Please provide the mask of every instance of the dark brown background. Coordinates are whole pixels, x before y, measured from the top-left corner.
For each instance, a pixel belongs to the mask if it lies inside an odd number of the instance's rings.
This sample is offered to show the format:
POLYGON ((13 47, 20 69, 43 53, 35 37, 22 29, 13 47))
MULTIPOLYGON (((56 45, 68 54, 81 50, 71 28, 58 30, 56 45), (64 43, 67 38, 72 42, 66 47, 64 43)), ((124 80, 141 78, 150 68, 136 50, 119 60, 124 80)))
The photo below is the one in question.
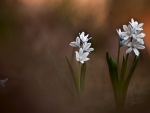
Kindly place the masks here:
MULTIPOLYGON (((140 59, 137 67, 131 81, 127 96, 125 108, 127 113, 150 113, 150 103, 150 45, 150 0, 1 0, 0 3, 0 79, 9 78, 5 88, 0 88, 0 113, 108 113, 114 111, 114 101, 113 92, 108 72, 108 68, 105 59, 105 54, 108 50, 112 56, 116 58, 117 50, 117 37, 116 28, 122 28, 122 24, 128 24, 132 17, 140 23, 144 23, 144 33, 146 33, 145 42, 146 49, 141 51, 140 59), (67 54, 74 64, 74 69, 77 70, 77 63, 75 59, 75 49, 68 45, 70 42, 75 40, 78 33, 84 31, 92 36, 92 46, 95 50, 89 55, 90 59, 87 63, 87 71, 85 83, 85 89, 83 95, 83 106, 79 108, 74 86, 65 58, 67 54)), ((130 65, 134 57, 133 52, 130 56, 130 65)), ((122 50, 121 55, 125 54, 126 46, 122 50)))

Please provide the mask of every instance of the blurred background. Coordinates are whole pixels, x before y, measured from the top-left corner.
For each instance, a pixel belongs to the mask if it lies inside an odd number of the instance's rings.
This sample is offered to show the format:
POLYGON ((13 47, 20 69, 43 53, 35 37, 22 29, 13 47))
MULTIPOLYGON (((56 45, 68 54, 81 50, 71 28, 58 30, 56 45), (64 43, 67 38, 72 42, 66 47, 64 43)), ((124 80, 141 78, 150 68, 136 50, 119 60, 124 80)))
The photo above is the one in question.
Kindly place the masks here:
MULTIPOLYGON (((118 36, 115 29, 122 28, 122 25, 126 24, 133 18, 140 23, 144 23, 143 32, 146 33, 146 37, 144 38, 146 49, 141 51, 140 60, 131 80, 127 95, 125 107, 127 113, 149 113, 150 111, 149 105, 150 105, 150 34, 150 0, 79 0, 1 0, 0 3, 0 79, 9 78, 5 88, 0 87, 0 112, 3 113, 110 113, 114 111, 115 107, 114 96, 112 87, 109 76, 107 62, 106 64, 105 55, 106 51, 109 51, 114 58, 117 58, 118 36), (85 87, 83 95, 83 99, 82 108, 79 107, 74 85, 65 57, 67 55, 73 63, 74 69, 77 70, 77 63, 75 59, 75 52, 78 49, 69 46, 70 42, 74 41, 78 35, 82 31, 90 35, 92 46, 95 50, 89 55, 90 59, 87 63, 87 70, 85 82, 85 87)), ((132 52, 129 57, 129 65, 130 65, 135 55, 132 52)), ((121 50, 121 55, 124 55, 127 48, 124 46, 121 50)))

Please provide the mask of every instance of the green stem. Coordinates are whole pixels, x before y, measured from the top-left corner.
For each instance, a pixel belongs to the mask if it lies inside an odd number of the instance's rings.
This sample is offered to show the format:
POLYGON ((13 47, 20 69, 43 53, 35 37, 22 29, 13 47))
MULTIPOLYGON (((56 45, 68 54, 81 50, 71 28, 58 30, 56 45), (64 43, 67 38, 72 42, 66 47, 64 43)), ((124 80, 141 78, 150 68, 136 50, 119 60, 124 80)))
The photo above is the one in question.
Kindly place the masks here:
POLYGON ((81 63, 79 61, 78 68, 78 95, 80 99, 81 93, 81 87, 80 80, 81 68, 81 63))
POLYGON ((126 71, 127 65, 129 54, 127 54, 125 62, 125 67, 124 68, 123 75, 120 80, 120 91, 119 92, 118 103, 117 107, 118 111, 121 111, 119 112, 123 111, 125 102, 126 92, 124 92, 124 80, 126 75, 126 71))
POLYGON ((126 73, 126 69, 128 60, 129 54, 127 54, 126 58, 125 67, 123 79, 124 80, 126 73))
POLYGON ((117 59, 117 63, 118 75, 119 77, 119 63, 120 51, 120 42, 118 37, 118 54, 117 59))

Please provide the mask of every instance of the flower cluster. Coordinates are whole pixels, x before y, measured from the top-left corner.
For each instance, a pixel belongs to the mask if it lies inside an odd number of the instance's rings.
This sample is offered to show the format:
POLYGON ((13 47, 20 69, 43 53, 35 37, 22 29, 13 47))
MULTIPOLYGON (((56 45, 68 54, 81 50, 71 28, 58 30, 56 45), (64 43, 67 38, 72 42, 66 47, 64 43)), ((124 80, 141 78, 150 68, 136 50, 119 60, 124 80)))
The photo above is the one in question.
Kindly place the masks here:
POLYGON ((79 33, 79 38, 77 35, 76 41, 71 42, 70 45, 70 46, 77 47, 79 48, 79 52, 76 51, 75 54, 76 52, 76 60, 82 63, 83 63, 88 60, 90 59, 86 57, 88 56, 90 52, 94 50, 94 48, 90 48, 91 44, 92 43, 88 43, 88 40, 92 38, 90 37, 89 39, 88 36, 90 35, 87 34, 86 36, 84 32, 80 33, 82 34, 79 33))
POLYGON ((143 49, 146 47, 142 45, 144 44, 143 38, 146 36, 144 33, 141 33, 142 29, 143 31, 142 25, 143 27, 143 23, 138 24, 138 22, 133 20, 132 18, 130 23, 129 21, 130 24, 127 26, 128 25, 123 25, 123 31, 124 29, 123 33, 120 29, 118 30, 117 31, 117 32, 119 36, 120 43, 120 47, 124 46, 128 46, 129 47, 126 51, 126 55, 127 54, 129 53, 133 50, 136 55, 139 56, 139 52, 138 49, 143 49))

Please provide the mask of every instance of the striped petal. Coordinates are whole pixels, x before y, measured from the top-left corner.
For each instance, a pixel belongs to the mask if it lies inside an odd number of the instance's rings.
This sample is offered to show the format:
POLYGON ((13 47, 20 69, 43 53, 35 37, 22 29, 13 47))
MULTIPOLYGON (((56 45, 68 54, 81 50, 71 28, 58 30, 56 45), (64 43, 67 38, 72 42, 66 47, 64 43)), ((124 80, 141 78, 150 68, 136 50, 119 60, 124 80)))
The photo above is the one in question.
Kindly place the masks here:
POLYGON ((131 46, 130 49, 129 47, 126 51, 126 54, 130 53, 132 50, 131 46))
POLYGON ((138 55, 139 57, 139 51, 135 48, 133 48, 133 50, 137 57, 138 55))

